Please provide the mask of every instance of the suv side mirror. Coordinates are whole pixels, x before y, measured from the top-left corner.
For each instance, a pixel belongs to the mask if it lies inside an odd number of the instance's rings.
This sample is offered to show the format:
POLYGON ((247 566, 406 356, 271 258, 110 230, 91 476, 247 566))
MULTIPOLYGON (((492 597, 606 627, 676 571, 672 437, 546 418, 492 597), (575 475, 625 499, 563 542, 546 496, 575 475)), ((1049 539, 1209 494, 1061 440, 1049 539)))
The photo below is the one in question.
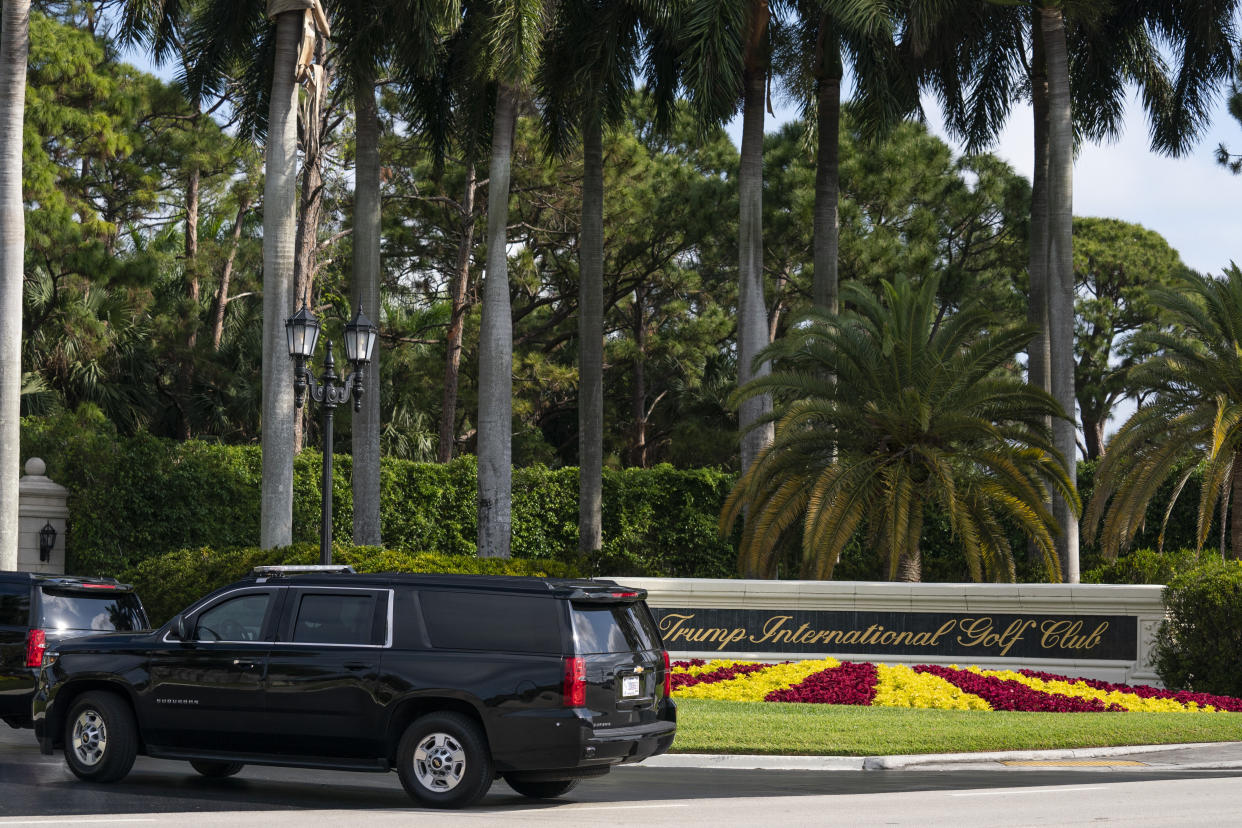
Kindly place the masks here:
POLYGON ((192 640, 193 631, 190 623, 184 616, 179 614, 172 621, 171 629, 174 637, 184 642, 192 640))

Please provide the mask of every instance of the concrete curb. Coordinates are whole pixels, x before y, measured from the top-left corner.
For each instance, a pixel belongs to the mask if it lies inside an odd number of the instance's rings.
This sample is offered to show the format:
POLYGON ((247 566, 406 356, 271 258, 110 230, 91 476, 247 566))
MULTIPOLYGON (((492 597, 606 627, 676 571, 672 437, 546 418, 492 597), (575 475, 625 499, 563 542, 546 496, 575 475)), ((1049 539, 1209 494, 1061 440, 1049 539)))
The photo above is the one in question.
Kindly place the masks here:
MULTIPOLYGON (((992 765, 1008 761, 1104 759, 1110 757, 1193 749, 1215 748, 1242 743, 1185 743, 1181 744, 1126 746, 1071 749, 901 755, 859 757, 841 756, 786 756, 695 754, 666 754, 645 760, 643 766, 710 769, 844 771, 849 770, 897 770, 916 767, 974 764, 992 765)), ((1176 765, 1189 769, 1218 769, 1242 767, 1242 762, 1209 762, 1180 763, 1176 765)))

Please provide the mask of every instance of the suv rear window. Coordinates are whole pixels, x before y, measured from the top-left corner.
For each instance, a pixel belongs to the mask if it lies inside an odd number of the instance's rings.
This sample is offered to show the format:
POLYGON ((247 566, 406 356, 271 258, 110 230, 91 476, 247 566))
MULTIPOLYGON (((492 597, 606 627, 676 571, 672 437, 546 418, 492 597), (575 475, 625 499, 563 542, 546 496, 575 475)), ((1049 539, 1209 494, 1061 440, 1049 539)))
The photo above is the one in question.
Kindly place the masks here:
POLYGON ((662 649, 661 638, 645 604, 635 603, 601 605, 572 604, 572 613, 576 654, 612 653, 662 649))
POLYGON ((39 626, 48 630, 132 631, 147 628, 147 621, 138 597, 134 593, 101 591, 97 594, 71 590, 43 588, 39 626))

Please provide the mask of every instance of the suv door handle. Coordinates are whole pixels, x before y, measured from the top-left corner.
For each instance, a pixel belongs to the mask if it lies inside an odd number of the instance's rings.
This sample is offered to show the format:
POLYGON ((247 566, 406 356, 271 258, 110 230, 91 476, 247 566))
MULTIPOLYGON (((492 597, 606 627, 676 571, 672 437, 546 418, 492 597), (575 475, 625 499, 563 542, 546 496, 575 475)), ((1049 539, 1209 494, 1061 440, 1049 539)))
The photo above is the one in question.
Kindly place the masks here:
POLYGON ((234 659, 232 665, 247 668, 252 668, 260 666, 260 662, 244 659, 234 659))
POLYGON ((369 669, 374 665, 359 661, 346 661, 343 665, 347 670, 356 671, 369 669))

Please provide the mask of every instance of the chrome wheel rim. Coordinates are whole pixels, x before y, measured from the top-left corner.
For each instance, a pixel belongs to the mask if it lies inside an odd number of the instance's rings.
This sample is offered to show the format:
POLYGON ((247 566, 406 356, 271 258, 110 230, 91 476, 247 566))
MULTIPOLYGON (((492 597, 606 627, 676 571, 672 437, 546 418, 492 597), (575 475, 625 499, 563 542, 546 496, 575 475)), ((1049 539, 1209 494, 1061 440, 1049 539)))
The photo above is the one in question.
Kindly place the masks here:
POLYGON ((107 743, 107 727, 103 718, 95 709, 87 709, 80 714, 74 724, 71 742, 74 753, 79 762, 86 766, 93 766, 99 763, 105 754, 107 743))
POLYGON ((438 732, 425 735, 414 750, 413 767, 418 782, 428 790, 439 793, 449 792, 460 784, 466 769, 466 753, 460 742, 449 734, 438 732))

